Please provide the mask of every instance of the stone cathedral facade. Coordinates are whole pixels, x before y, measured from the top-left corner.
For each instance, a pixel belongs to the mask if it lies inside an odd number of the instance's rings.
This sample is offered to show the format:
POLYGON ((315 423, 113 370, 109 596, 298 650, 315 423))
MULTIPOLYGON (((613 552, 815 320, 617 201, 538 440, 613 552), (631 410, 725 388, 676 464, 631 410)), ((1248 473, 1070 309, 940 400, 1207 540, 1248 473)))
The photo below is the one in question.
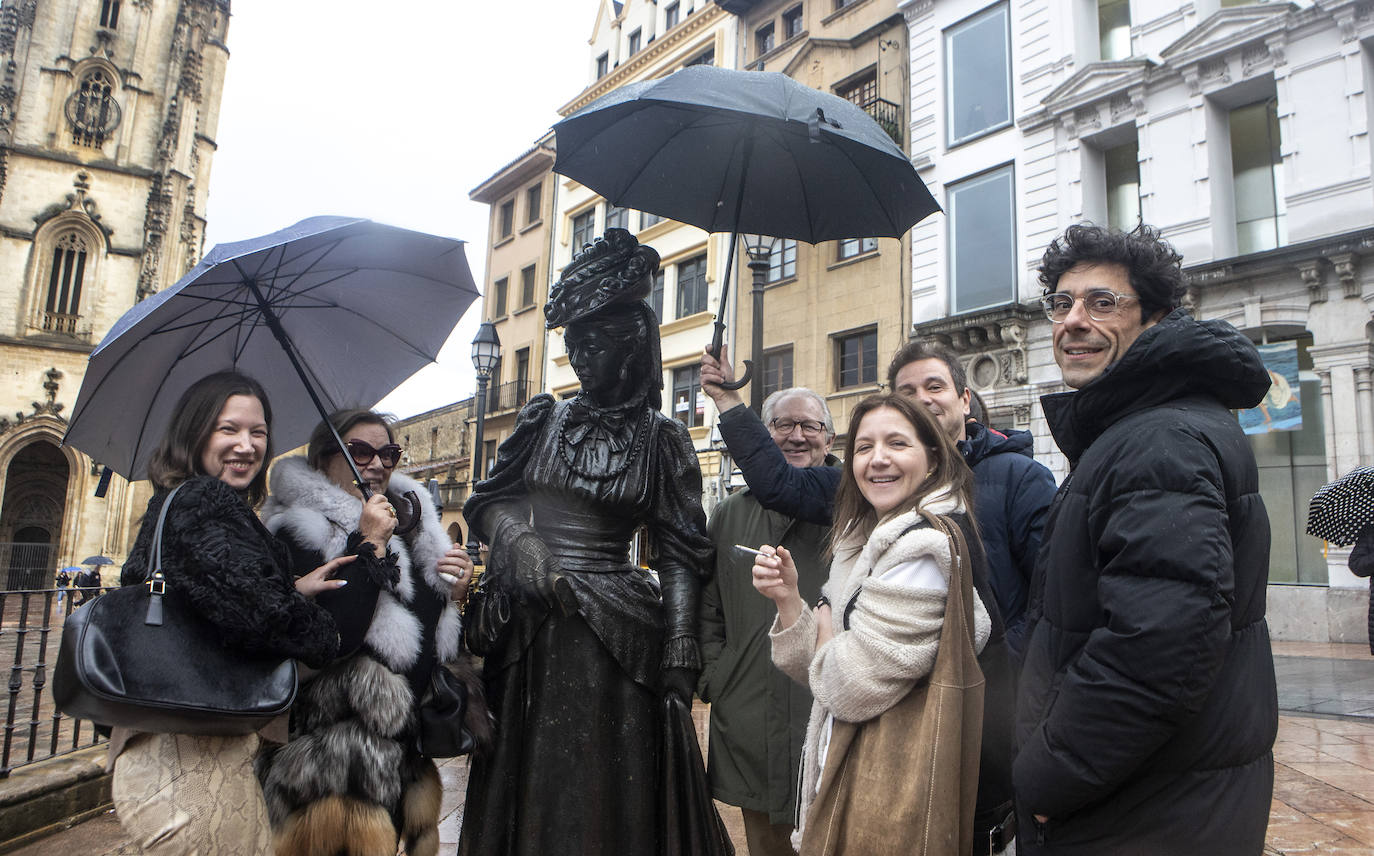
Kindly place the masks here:
POLYGON ((61 443, 90 353, 115 321, 136 302, 176 281, 199 260, 204 248, 205 213, 221 95, 229 53, 226 42, 231 0, 0 0, 0 588, 49 587, 53 570, 99 553, 122 562, 147 496, 147 483, 131 486, 116 476, 105 498, 93 497, 100 463, 61 443))

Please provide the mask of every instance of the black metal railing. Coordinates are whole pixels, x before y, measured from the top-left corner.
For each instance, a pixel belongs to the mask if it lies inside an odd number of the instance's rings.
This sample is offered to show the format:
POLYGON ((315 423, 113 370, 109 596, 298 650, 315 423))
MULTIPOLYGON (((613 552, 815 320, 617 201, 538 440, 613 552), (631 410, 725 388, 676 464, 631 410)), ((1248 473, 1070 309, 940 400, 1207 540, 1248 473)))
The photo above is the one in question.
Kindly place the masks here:
POLYGON ((53 560, 55 545, 47 543, 9 542, 0 542, 0 571, 4 572, 0 580, 0 588, 11 590, 39 590, 49 588, 53 585, 55 575, 53 560))
POLYGON ((862 109, 869 113, 899 146, 902 145, 903 139, 901 120, 901 109, 900 105, 882 98, 873 98, 862 105, 862 109))
POLYGON ((529 382, 518 380, 491 386, 488 391, 487 410, 488 417, 497 412, 516 409, 524 405, 529 397, 529 382))
POLYGON ((97 596, 108 588, 84 593, 77 589, 48 589, 33 590, 0 590, 0 663, 10 663, 10 669, 2 741, 0 745, 0 779, 7 778, 13 769, 100 743, 104 739, 96 734, 91 723, 71 718, 58 711, 52 700, 50 678, 59 647, 65 619, 86 596, 97 596))

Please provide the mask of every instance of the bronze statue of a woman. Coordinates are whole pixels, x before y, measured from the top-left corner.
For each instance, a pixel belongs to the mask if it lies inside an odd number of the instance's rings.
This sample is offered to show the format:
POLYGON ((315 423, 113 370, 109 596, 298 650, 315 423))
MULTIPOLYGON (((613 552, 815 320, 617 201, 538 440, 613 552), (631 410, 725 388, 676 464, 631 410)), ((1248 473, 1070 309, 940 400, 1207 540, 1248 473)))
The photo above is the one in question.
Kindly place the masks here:
POLYGON ((702 576, 709 573, 711 547, 700 502, 701 474, 686 427, 660 412, 662 377, 657 320, 646 301, 659 255, 622 229, 613 229, 575 257, 551 292, 545 311, 548 328, 565 327, 565 345, 582 390, 562 402, 544 393, 523 407, 512 435, 501 445, 495 465, 464 506, 465 518, 492 550, 487 573, 510 593, 512 618, 483 665, 489 703, 497 722, 497 744, 490 755, 473 760, 459 852, 463 854, 651 854, 665 851, 661 795, 664 693, 677 693, 689 706, 700 663, 695 625, 702 576), (629 561, 630 539, 641 525, 647 528, 653 575, 629 561))

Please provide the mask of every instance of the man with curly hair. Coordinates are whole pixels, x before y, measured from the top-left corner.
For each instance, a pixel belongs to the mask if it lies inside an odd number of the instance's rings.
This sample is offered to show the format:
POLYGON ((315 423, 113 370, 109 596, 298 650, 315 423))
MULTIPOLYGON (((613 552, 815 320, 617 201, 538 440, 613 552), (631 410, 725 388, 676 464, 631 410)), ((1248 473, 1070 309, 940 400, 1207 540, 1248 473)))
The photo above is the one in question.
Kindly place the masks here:
POLYGON ((1053 354, 1071 391, 1041 399, 1051 433, 1073 468, 1049 512, 1032 584, 1028 637, 1018 705, 1018 754, 1014 767, 1021 854, 1260 854, 1263 847, 1273 785, 1272 747, 1277 727, 1277 702, 1271 650, 1264 616, 1270 537, 1254 456, 1231 410, 1256 406, 1270 383, 1254 344, 1224 321, 1196 321, 1180 305, 1184 284, 1180 255, 1149 226, 1126 233, 1090 226, 1072 226, 1046 250, 1040 270, 1045 310, 1053 325, 1053 354))

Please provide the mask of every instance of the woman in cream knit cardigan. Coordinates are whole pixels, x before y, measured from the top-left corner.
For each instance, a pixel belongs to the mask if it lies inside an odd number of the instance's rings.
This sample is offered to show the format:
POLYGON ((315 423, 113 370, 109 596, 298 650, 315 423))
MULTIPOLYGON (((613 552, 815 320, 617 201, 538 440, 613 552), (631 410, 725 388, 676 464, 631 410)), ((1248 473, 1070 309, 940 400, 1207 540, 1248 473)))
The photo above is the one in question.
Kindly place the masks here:
MULTIPOLYGON (((862 722, 878 716, 904 698, 933 667, 943 622, 952 560, 948 538, 925 523, 920 510, 957 519, 972 507, 972 476, 951 442, 925 409, 895 395, 869 397, 855 409, 848 429, 849 445, 836 498, 830 575, 814 608, 803 603, 797 590, 795 566, 786 548, 764 546, 753 568, 754 586, 777 604, 778 616, 769 633, 774 664, 795 680, 810 687, 814 701, 803 752, 796 845, 800 843, 824 765, 833 721, 862 722)), ((975 597, 974 647, 980 651, 990 632, 990 617, 980 600, 975 597)))

